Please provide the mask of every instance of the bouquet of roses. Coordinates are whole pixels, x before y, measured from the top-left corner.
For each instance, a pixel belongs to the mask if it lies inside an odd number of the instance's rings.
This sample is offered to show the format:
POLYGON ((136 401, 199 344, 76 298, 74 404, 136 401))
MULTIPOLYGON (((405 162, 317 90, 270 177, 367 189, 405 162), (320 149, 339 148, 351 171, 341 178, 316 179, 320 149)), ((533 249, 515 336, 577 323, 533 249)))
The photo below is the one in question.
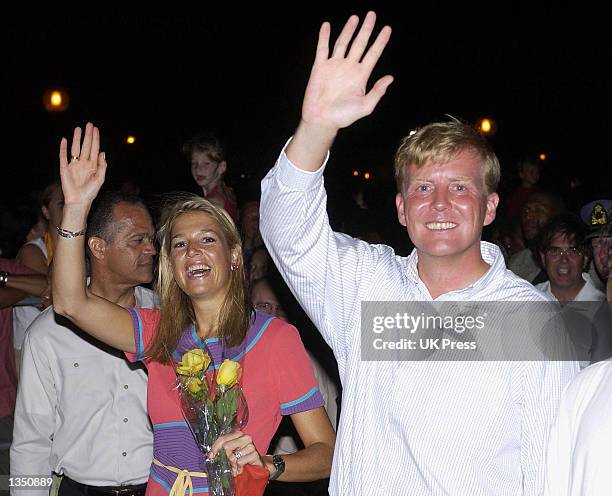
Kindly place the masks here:
POLYGON ((226 359, 221 364, 217 371, 212 363, 210 355, 201 349, 192 349, 183 354, 181 361, 176 366, 177 383, 183 412, 187 422, 203 455, 203 466, 208 475, 209 494, 213 496, 235 496, 235 489, 229 461, 224 450, 220 450, 217 456, 211 461, 208 455, 210 449, 219 436, 229 433, 236 429, 241 429, 248 422, 248 408, 240 384, 241 367, 238 362, 226 359))

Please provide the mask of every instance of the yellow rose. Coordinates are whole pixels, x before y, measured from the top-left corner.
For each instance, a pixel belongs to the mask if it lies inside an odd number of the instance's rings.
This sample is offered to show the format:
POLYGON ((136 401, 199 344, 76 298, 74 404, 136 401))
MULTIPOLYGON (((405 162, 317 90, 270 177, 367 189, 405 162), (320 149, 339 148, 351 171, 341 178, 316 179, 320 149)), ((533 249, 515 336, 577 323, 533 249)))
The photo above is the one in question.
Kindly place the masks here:
POLYGON ((211 361, 210 356, 201 349, 194 349, 185 353, 182 358, 177 367, 177 373, 181 375, 192 376, 199 372, 207 369, 211 361))
POLYGON ((217 384, 226 386, 228 388, 233 386, 238 380, 238 376, 240 368, 240 363, 227 359, 225 359, 218 370, 216 380, 217 384))
POLYGON ((186 381, 185 383, 187 388, 189 392, 195 395, 195 394, 199 393, 202 389, 202 384, 200 379, 196 377, 189 377, 186 381))

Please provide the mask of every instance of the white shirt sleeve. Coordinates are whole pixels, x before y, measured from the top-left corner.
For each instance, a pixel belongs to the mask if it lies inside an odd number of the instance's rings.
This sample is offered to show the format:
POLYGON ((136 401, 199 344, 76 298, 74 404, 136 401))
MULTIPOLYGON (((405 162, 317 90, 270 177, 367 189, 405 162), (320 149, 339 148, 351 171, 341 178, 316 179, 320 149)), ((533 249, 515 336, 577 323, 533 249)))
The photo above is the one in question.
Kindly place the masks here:
POLYGON ((544 481, 544 472, 546 448, 549 435, 549 430, 556 413, 559 399, 564 388, 578 372, 578 365, 574 362, 533 362, 525 362, 523 373, 523 390, 522 403, 520 407, 523 413, 521 417, 521 464, 524 480, 524 495, 540 496, 544 481))
POLYGON ((262 193, 260 209, 260 231, 273 259, 295 296, 335 353, 341 370, 354 336, 349 335, 349 330, 355 328, 358 321, 363 291, 368 288, 377 256, 377 250, 367 243, 332 231, 326 211, 327 198, 323 180, 324 166, 314 173, 300 170, 291 163, 283 150, 276 164, 262 181, 262 193))
MULTIPOLYGON (((50 461, 53 435, 55 428, 56 391, 50 365, 48 361, 44 342, 37 342, 35 333, 29 332, 26 336, 22 352, 22 363, 16 403, 13 437, 10 454, 11 475, 50 476, 52 472, 50 461)), ((27 490, 21 489, 14 495, 21 496, 40 495, 48 492, 48 490, 27 490)))

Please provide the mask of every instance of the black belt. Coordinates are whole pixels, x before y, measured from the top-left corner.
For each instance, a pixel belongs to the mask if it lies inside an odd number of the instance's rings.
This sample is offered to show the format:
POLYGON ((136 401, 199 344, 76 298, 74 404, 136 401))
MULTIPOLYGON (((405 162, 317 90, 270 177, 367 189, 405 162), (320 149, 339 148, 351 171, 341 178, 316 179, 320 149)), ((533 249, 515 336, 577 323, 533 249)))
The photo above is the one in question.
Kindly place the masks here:
POLYGON ((146 490, 147 484, 115 486, 93 486, 77 482, 64 475, 62 479, 60 487, 65 484, 81 490, 83 494, 94 496, 143 496, 146 490))

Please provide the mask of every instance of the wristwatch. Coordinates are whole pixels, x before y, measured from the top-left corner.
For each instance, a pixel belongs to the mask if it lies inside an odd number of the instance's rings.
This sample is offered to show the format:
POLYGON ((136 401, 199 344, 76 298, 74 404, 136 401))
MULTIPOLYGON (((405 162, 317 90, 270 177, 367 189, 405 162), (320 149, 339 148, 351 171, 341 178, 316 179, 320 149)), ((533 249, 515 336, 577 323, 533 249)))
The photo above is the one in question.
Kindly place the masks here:
POLYGON ((272 458, 272 462, 275 468, 275 472, 270 475, 269 480, 269 481, 273 481, 277 479, 285 470, 285 462, 281 455, 274 455, 272 458))

